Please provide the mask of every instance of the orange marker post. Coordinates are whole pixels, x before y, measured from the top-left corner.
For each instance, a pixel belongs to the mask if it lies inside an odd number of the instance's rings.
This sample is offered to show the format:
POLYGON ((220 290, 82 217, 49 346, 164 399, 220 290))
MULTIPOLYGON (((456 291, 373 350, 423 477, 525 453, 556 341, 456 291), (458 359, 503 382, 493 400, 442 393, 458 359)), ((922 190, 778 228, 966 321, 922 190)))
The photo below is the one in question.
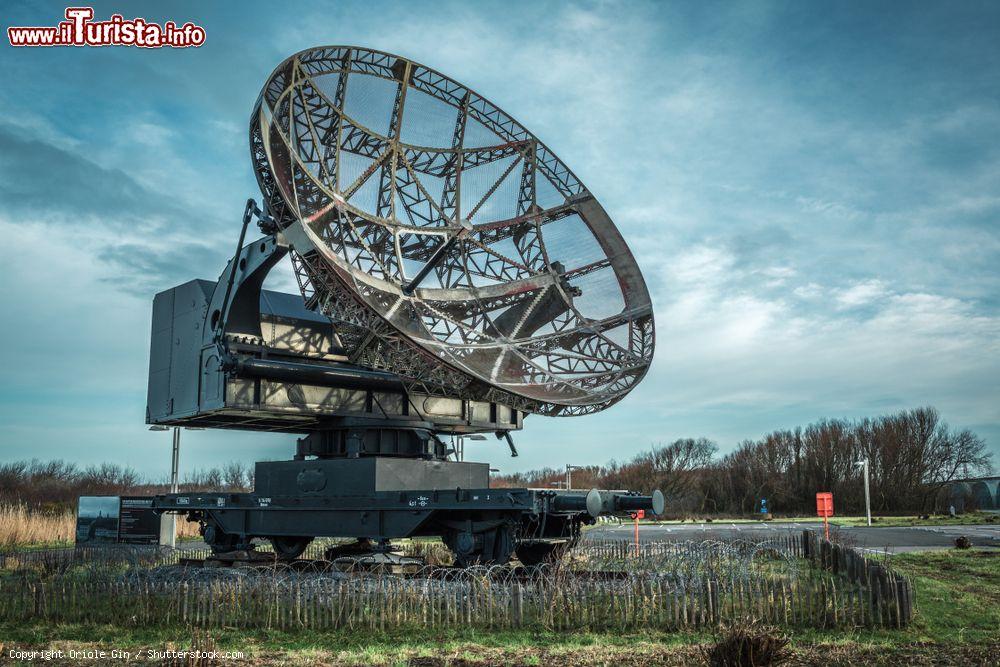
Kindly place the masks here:
POLYGON ((828 517, 834 516, 833 496, 831 492, 818 492, 816 495, 817 511, 817 515, 823 518, 824 524, 825 539, 829 542, 829 534, 828 517))
POLYGON ((635 552, 637 558, 640 554, 639 537, 639 520, 644 518, 644 510, 641 509, 631 513, 634 521, 634 532, 635 552))

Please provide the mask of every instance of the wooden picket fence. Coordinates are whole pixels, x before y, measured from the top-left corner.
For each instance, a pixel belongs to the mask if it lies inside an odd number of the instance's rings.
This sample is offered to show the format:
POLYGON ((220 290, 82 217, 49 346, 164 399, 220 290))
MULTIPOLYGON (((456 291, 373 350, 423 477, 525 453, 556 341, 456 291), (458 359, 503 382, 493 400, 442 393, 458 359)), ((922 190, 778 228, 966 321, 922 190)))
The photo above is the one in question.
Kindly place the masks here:
POLYGON ((338 629, 439 628, 594 630, 688 629, 713 626, 725 621, 753 618, 785 627, 903 627, 913 616, 913 596, 910 582, 859 551, 820 540, 815 534, 806 532, 790 547, 809 564, 792 576, 778 572, 749 578, 674 580, 645 572, 609 580, 558 571, 524 579, 473 574, 448 580, 400 577, 391 575, 332 577, 255 577, 214 580, 158 581, 124 578, 102 580, 65 573, 40 579, 23 576, 0 576, 0 619, 142 625, 330 630, 338 629))
POLYGON ((877 624, 895 627, 905 626, 912 620, 915 602, 913 585, 910 579, 894 571, 883 562, 875 560, 856 548, 824 540, 818 532, 804 531, 802 537, 803 555, 818 569, 831 573, 849 585, 859 586, 867 592, 873 607, 882 611, 887 622, 877 624))

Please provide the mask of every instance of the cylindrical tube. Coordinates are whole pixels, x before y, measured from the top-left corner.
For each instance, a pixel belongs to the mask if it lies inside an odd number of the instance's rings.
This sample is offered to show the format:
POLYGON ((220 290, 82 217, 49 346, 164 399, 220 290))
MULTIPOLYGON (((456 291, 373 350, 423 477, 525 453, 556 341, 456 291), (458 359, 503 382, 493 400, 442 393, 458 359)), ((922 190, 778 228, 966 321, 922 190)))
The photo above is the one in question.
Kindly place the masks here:
POLYGON ((587 511, 587 494, 561 494, 557 493, 553 499, 552 506, 555 511, 587 511))
POLYGON ((663 512, 665 504, 662 492, 657 490, 650 496, 643 496, 592 489, 589 493, 585 494, 556 493, 552 504, 554 511, 586 511, 594 516, 639 510, 647 510, 659 515, 663 512))
POLYGON ((226 370, 243 377, 257 377, 274 381, 301 384, 381 391, 402 391, 402 385, 398 376, 389 373, 347 366, 300 363, 261 358, 229 356, 223 365, 226 370))
POLYGON ((652 511, 653 507, 653 500, 651 496, 614 495, 614 501, 615 509, 619 511, 628 511, 643 510, 652 511))

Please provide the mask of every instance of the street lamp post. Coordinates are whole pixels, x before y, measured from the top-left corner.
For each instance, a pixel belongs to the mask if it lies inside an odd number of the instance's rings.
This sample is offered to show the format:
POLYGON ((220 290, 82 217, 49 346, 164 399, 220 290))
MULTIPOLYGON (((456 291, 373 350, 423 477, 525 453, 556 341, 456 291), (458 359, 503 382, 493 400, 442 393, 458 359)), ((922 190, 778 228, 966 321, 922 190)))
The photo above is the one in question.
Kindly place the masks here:
POLYGON ((178 493, 179 471, 179 460, 180 438, 180 427, 173 427, 172 444, 171 476, 170 493, 178 493))
POLYGON ((867 522, 868 527, 872 525, 870 502, 870 486, 869 463, 869 459, 865 458, 855 463, 855 465, 863 467, 864 483, 865 499, 867 522))
MULTIPOLYGON (((161 433, 172 429, 172 451, 171 458, 170 493, 177 493, 179 489, 179 473, 180 427, 169 427, 161 425, 152 425, 148 430, 161 433)), ((176 514, 166 513, 161 516, 161 528, 160 543, 172 547, 176 547, 176 514)), ((197 427, 185 427, 189 430, 204 430, 197 427)))
MULTIPOLYGON (((180 427, 171 428, 160 425, 154 425, 148 430, 160 432, 172 430, 172 445, 170 487, 170 493, 177 493, 178 489, 179 456, 180 442, 180 427)), ((160 534, 160 544, 173 548, 176 546, 176 515, 171 513, 165 513, 161 515, 160 534)))
POLYGON ((482 441, 487 439, 482 434, 462 435, 460 434, 456 436, 456 456, 458 461, 464 461, 464 454, 465 440, 467 439, 475 441, 482 441))
POLYGON ((571 484, 572 480, 572 470, 577 469, 583 469, 583 466, 579 466, 568 464, 566 464, 566 477, 565 488, 570 489, 572 488, 571 484))

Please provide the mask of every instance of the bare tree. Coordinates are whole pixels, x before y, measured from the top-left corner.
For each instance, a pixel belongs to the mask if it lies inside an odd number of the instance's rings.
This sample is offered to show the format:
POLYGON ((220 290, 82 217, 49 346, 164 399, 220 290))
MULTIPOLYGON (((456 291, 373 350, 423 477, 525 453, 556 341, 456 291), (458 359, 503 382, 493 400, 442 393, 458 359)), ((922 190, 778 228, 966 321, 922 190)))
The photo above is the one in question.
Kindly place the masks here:
POLYGON ((248 466, 242 462, 238 461, 232 461, 225 465, 222 471, 222 478, 225 489, 229 491, 246 491, 250 489, 252 484, 250 471, 248 466))
MULTIPOLYGON (((839 512, 863 511, 862 473, 854 464, 861 458, 869 458, 873 508, 879 511, 927 511, 943 488, 956 478, 988 474, 992 468, 985 442, 970 430, 951 430, 932 407, 923 407, 859 421, 821 420, 800 429, 774 431, 757 440, 746 440, 721 458, 716 458, 717 444, 705 438, 686 438, 655 446, 626 461, 574 470, 572 486, 630 489, 647 493, 661 488, 672 512, 704 511, 746 514, 754 511, 764 496, 773 512, 812 513, 816 491, 833 491, 839 512)), ((133 469, 110 463, 81 469, 63 460, 41 461, 0 462, 0 503, 57 509, 74 506, 79 495, 121 495, 127 493, 164 493, 169 487, 163 479, 156 483, 144 482, 133 469)), ((245 491, 253 488, 254 468, 236 460, 220 468, 192 470, 185 475, 182 486, 185 491, 245 491)), ((492 486, 552 488, 565 482, 564 468, 545 468, 491 479, 492 486)))

